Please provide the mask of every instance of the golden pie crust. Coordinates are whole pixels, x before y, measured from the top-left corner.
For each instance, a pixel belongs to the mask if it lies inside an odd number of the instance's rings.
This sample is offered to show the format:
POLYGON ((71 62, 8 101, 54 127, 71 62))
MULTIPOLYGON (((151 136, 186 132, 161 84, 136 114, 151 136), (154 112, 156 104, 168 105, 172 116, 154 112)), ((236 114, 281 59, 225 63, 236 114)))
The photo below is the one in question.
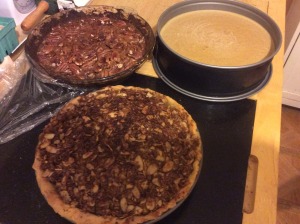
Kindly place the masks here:
POLYGON ((50 121, 45 127, 39 138, 33 166, 38 184, 42 194, 56 213, 74 223, 90 224, 97 223, 113 224, 140 223, 159 219, 166 213, 174 208, 187 197, 195 184, 200 170, 202 159, 202 144, 196 124, 186 110, 173 99, 152 90, 135 87, 111 86, 84 96, 80 96, 67 103, 50 121))

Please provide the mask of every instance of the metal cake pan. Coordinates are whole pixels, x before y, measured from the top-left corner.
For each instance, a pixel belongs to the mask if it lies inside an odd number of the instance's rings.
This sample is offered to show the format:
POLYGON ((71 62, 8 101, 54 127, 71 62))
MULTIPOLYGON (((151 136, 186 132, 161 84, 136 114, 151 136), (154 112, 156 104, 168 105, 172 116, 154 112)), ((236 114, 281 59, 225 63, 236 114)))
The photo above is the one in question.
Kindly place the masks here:
POLYGON ((198 1, 192 0, 178 3, 172 6, 163 12, 158 21, 157 28, 157 44, 154 53, 154 68, 160 77, 171 87, 184 94, 200 99, 210 101, 232 101, 241 99, 250 96, 263 88, 268 82, 271 76, 271 62, 281 47, 282 39, 281 31, 277 25, 267 14, 252 6, 241 2, 220 0, 204 1, 206 0, 198 1), (252 64, 240 66, 222 66, 206 64, 191 60, 177 53, 172 49, 168 45, 162 38, 160 33, 165 24, 173 18, 187 12, 197 11, 195 10, 221 10, 236 13, 247 17, 259 23, 264 29, 268 31, 272 39, 274 46, 274 50, 267 57, 262 60, 252 64))

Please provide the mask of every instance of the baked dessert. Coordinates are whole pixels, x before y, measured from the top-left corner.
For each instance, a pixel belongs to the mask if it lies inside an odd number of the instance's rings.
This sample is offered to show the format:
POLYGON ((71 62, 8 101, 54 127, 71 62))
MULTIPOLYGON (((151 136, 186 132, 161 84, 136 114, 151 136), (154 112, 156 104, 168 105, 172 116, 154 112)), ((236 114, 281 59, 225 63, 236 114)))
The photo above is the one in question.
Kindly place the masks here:
POLYGON ((107 6, 85 7, 63 11, 48 18, 38 27, 33 31, 25 48, 30 58, 42 68, 42 72, 46 72, 50 77, 62 82, 74 84, 96 83, 100 80, 108 79, 123 72, 129 71, 131 73, 146 60, 154 45, 154 35, 152 30, 148 23, 136 14, 130 13, 125 10, 107 6))
POLYGON ((163 214, 173 209, 188 196, 196 181, 199 173, 202 159, 202 146, 200 136, 196 124, 186 110, 171 98, 149 89, 135 87, 111 86, 98 91, 73 99, 62 108, 50 121, 40 135, 33 166, 40 189, 50 206, 59 214, 74 223, 109 223, 113 224, 138 223, 143 223, 161 218, 163 214))
POLYGON ((169 20, 162 28, 160 33, 162 38, 167 45, 177 53, 194 61, 210 65, 227 66, 243 66, 259 62, 270 56, 275 50, 271 35, 267 29, 254 20, 246 16, 234 12, 218 10, 197 10, 183 13, 169 20))

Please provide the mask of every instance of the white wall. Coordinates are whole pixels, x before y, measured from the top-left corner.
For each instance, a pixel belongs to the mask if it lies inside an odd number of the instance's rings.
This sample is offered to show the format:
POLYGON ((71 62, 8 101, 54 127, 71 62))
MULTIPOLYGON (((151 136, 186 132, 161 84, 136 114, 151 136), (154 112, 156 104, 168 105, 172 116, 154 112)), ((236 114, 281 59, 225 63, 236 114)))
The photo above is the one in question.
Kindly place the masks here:
POLYGON ((284 67, 283 95, 282 103, 291 106, 300 108, 300 0, 293 0, 290 5, 289 9, 287 12, 286 22, 285 45, 285 53, 284 58, 285 62, 284 67))

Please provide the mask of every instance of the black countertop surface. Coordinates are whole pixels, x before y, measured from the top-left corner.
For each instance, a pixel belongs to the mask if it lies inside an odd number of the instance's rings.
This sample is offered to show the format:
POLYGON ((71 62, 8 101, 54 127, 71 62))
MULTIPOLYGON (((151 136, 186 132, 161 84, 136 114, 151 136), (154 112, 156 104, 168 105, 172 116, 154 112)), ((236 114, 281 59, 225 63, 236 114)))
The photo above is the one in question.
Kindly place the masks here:
MULTIPOLYGON (((162 224, 172 223, 181 224, 241 224, 243 215, 242 211, 246 174, 251 147, 252 135, 256 106, 256 102, 248 99, 232 102, 221 103, 207 102, 191 98, 183 95, 170 88, 159 79, 138 75, 133 75, 120 84, 146 87, 158 91, 171 97, 183 105, 192 116, 196 122, 202 138, 204 154, 202 169, 197 184, 187 200, 170 215, 158 222, 162 224)), ((40 132, 47 121, 32 130, 7 143, 0 145, 0 224, 42 224, 46 223, 55 224, 70 223, 54 212, 42 196, 37 185, 32 167, 35 148, 40 132)))

